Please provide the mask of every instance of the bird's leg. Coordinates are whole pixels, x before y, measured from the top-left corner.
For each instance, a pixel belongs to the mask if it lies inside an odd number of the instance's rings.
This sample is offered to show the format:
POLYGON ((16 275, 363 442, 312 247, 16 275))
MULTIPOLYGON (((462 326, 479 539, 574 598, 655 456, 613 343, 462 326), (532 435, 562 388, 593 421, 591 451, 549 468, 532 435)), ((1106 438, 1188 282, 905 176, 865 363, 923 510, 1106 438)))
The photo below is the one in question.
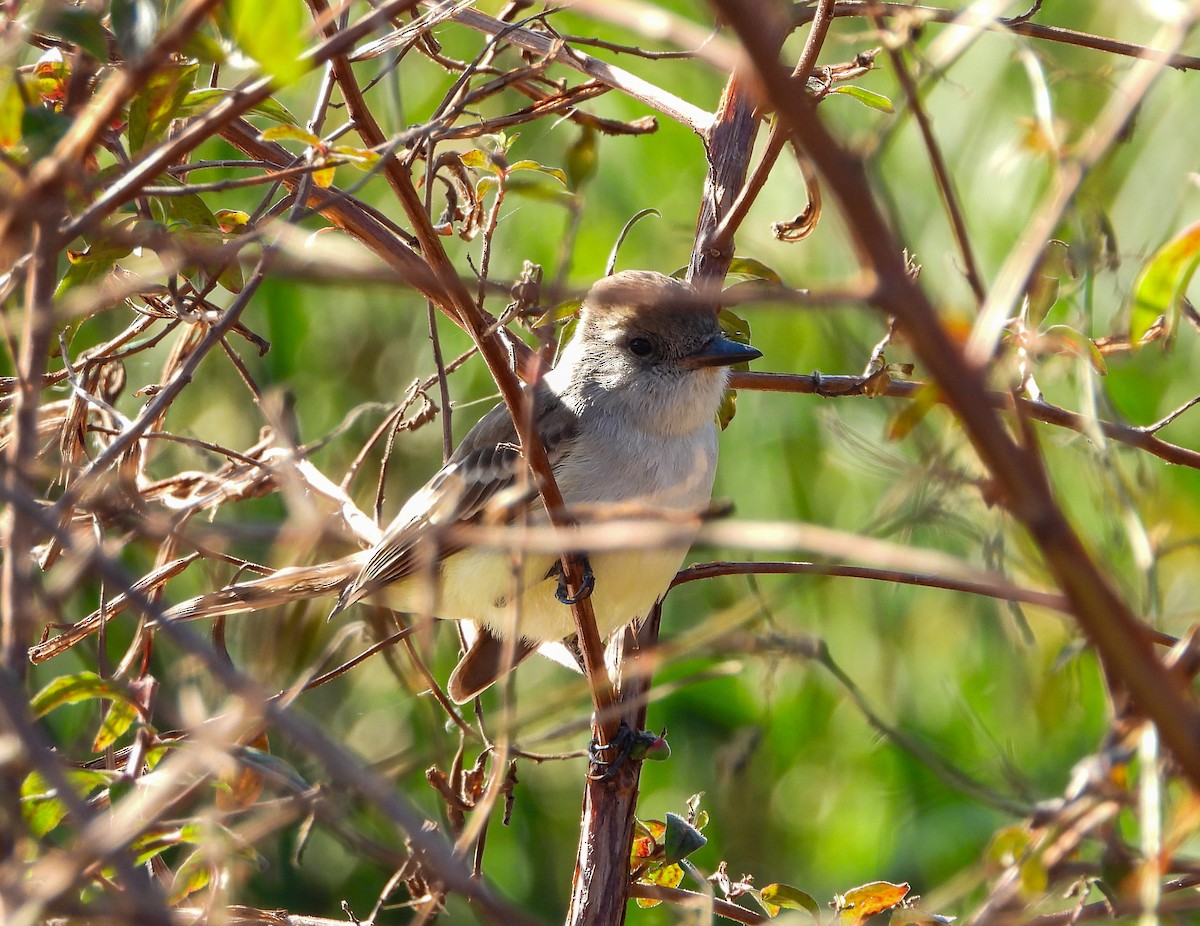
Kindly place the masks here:
POLYGON ((583 567, 582 584, 577 595, 573 597, 570 595, 565 573, 563 570, 561 561, 557 561, 548 573, 546 578, 557 577, 557 589, 555 595, 558 601, 569 606, 580 602, 590 597, 595 587, 595 579, 588 559, 585 555, 581 557, 583 567))
POLYGON ((590 764, 588 776, 593 781, 609 781, 630 761, 638 762, 647 760, 662 761, 670 757, 670 748, 665 739, 666 729, 658 735, 646 730, 634 731, 622 720, 616 735, 610 744, 600 745, 593 740, 588 749, 590 764), (601 757, 607 753, 612 753, 612 759, 601 757))

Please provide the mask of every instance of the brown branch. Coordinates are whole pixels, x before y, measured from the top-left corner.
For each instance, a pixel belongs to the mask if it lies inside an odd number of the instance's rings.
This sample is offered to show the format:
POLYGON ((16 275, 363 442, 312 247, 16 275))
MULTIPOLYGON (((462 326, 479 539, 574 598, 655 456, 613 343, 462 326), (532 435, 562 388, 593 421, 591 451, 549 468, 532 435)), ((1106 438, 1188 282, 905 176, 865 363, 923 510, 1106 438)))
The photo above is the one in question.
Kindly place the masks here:
MULTIPOLYGON (((1010 583, 975 582, 936 574, 829 563, 762 561, 723 561, 698 564, 682 569, 670 584, 672 588, 689 582, 722 576, 741 575, 771 575, 790 574, 861 578, 893 583, 965 592, 971 594, 1034 605, 1060 611, 1069 611, 1069 602, 1060 594, 1024 588, 1010 583)), ((1175 639, 1171 636, 1167 645, 1174 645, 1175 639)))
MULTIPOLYGON (((587 54, 567 47, 561 40, 538 32, 513 26, 472 9, 463 9, 455 12, 451 18, 467 27, 491 36, 503 35, 506 42, 539 55, 550 57, 558 63, 578 71, 644 103, 702 136, 706 135, 713 123, 713 115, 633 74, 587 54)), ((421 6, 435 6, 428 0, 421 0, 421 6)), ((361 50, 352 60, 357 60, 362 54, 361 50)), ((373 48, 372 54, 380 53, 373 48)))
POLYGON ((1116 592, 1058 506, 1047 482, 1030 476, 1038 471, 1035 448, 1019 446, 995 415, 981 376, 942 326, 933 305, 908 274, 899 245, 873 196, 863 163, 834 138, 806 99, 794 93, 778 62, 778 50, 789 27, 775 8, 764 5, 745 6, 733 0, 714 1, 750 52, 758 79, 797 143, 805 149, 840 204, 861 262, 872 269, 881 283, 872 301, 878 309, 899 319, 918 356, 947 396, 947 403, 961 419, 976 450, 1002 490, 1006 507, 1026 528, 1044 556, 1048 568, 1070 601, 1076 618, 1111 674, 1129 689, 1138 709, 1154 721, 1192 786, 1200 790, 1200 714, 1180 674, 1165 669, 1155 655, 1145 629, 1116 592))
MULTIPOLYGON (((1165 441, 1157 436, 1158 424, 1142 427, 1098 419, 1045 402, 1013 397, 1010 393, 987 392, 984 399, 991 408, 1012 413, 1017 406, 1027 418, 1062 427, 1089 437, 1098 430, 1107 438, 1153 455, 1171 464, 1200 469, 1200 452, 1165 441)), ((752 391, 779 392, 813 394, 831 398, 857 396, 915 399, 931 386, 925 383, 889 379, 885 386, 879 387, 873 382, 877 377, 813 374, 790 374, 759 372, 735 372, 731 377, 731 387, 752 391)), ((941 404, 949 404, 949 400, 940 390, 934 396, 941 404)))
MULTIPOLYGON (((1160 50, 1146 46, 1064 28, 1027 21, 1013 21, 997 20, 992 28, 1046 41, 1086 48, 1110 54, 1134 58, 1162 60, 1171 67, 1183 70, 1200 70, 1200 57, 1174 53, 1164 57, 1160 50)), ((961 16, 961 11, 917 4, 879 2, 875 0, 844 0, 835 4, 834 17, 871 17, 877 15, 886 17, 919 16, 922 21, 954 25, 961 16)), ((809 21, 814 14, 812 8, 798 7, 792 19, 793 26, 809 21)))
POLYGON ((646 883, 638 882, 630 886, 629 896, 674 904, 681 907, 706 909, 711 907, 713 913, 727 920, 751 926, 760 926, 771 921, 765 914, 760 914, 723 899, 710 897, 704 894, 684 889, 646 883))
MULTIPOLYGON (((986 288, 976 260, 966 223, 951 176, 940 146, 933 132, 931 121, 922 103, 916 83, 906 67, 902 53, 893 42, 885 41, 884 46, 910 110, 916 122, 926 150, 939 194, 951 226, 951 230, 963 264, 963 272, 978 304, 982 305, 986 297, 986 288)), ((883 15, 877 15, 873 18, 882 31, 883 15)))

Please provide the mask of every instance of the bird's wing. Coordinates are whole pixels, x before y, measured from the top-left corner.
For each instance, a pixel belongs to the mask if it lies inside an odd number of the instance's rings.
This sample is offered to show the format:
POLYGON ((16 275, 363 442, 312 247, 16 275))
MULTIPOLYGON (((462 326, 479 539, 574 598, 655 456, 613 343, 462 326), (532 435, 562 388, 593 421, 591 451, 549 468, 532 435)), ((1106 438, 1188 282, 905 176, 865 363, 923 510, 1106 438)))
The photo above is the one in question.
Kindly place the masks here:
POLYGON ((360 553, 334 561, 310 566, 284 568, 265 577, 241 582, 186 601, 167 610, 163 619, 174 621, 213 617, 235 614, 338 593, 361 568, 366 553, 360 553))
MULTIPOLYGON (((398 581, 461 549, 438 537, 438 527, 477 521, 502 494, 516 484, 523 462, 519 441, 508 408, 501 404, 490 411, 469 432, 444 467, 409 500, 374 547, 360 573, 344 588, 335 613, 386 585, 398 581)), ((534 392, 533 419, 538 422, 540 436, 552 466, 556 469, 571 451, 578 424, 577 414, 543 383, 534 392)), ((527 496, 509 501, 508 510, 494 512, 499 517, 508 521, 530 500, 527 496)))

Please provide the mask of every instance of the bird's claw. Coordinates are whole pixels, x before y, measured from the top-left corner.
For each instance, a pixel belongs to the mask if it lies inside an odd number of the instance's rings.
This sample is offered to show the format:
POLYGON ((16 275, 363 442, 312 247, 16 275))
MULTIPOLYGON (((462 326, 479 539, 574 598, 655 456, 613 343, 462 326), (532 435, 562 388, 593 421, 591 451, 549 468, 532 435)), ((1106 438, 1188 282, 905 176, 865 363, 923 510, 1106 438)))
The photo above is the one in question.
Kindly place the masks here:
POLYGON ((582 583, 578 592, 575 596, 571 596, 569 590, 565 573, 560 561, 552 572, 557 575, 557 589, 555 595, 556 599, 563 604, 570 606, 583 601, 590 597, 595 587, 595 579, 588 558, 582 557, 583 566, 582 583))
POLYGON ((670 757, 670 748, 665 739, 666 729, 659 735, 646 730, 632 731, 626 722, 622 721, 611 743, 600 745, 594 740, 589 744, 588 751, 590 763, 588 778, 594 781, 603 782, 612 780, 629 761, 639 762, 649 760, 662 761, 670 757), (610 759, 602 758, 602 754, 611 752, 614 756, 610 759))

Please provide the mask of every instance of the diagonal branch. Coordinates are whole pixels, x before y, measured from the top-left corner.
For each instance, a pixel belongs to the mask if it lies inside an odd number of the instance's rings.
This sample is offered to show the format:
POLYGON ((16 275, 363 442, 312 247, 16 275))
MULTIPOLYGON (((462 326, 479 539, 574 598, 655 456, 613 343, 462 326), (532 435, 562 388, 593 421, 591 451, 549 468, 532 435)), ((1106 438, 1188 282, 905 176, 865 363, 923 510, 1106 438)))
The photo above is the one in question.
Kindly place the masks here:
POLYGON ((877 309, 898 318, 919 357, 961 420, 976 450, 1002 489, 1007 509, 1023 524, 1045 557, 1046 564, 1070 602, 1077 620, 1110 671, 1131 693, 1138 709, 1155 722, 1193 787, 1200 789, 1200 712, 1188 694, 1185 680, 1158 661, 1144 628, 1112 586, 1057 505, 1033 448, 1019 445, 1001 423, 991 406, 981 375, 942 326, 932 303, 907 273, 900 247, 874 196, 862 162, 833 137, 808 101, 796 93, 777 57, 788 26, 777 9, 766 4, 744 5, 734 0, 715 0, 715 4, 747 47, 765 94, 816 166, 841 207, 861 262, 873 271, 880 283, 871 300, 877 309))

